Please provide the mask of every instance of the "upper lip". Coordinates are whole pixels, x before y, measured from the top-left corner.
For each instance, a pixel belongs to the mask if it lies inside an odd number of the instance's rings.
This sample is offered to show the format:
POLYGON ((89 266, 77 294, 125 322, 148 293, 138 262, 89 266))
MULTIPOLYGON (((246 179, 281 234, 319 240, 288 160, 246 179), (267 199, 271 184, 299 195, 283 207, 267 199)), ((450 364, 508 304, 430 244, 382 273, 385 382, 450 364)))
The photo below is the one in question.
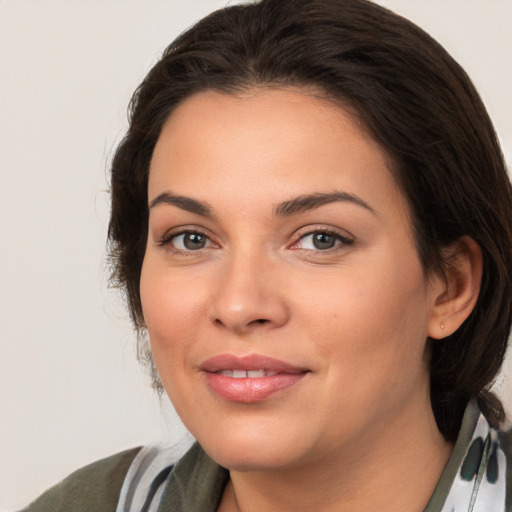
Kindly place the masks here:
POLYGON ((250 371, 265 370, 280 373, 300 373, 310 371, 306 368, 302 367, 268 356, 256 354, 243 355, 243 356, 232 354, 220 354, 204 361, 199 365, 201 370, 208 372, 213 373, 225 370, 243 370, 250 371))

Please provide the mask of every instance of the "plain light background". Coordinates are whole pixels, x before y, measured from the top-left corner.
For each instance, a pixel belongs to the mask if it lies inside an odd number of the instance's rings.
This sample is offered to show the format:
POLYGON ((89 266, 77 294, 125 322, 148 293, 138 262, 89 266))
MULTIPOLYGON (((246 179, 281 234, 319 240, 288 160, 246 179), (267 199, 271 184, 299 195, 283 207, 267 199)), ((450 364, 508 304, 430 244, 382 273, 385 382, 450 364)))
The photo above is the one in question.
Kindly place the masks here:
MULTIPOLYGON (((118 294, 108 290, 105 269, 105 241, 108 218, 108 165, 114 147, 124 131, 128 98, 167 44, 192 23, 210 11, 226 4, 226 0, 0 0, 0 154, 1 158, 0 221, 0 309, 1 313, 0 392, 0 508, 17 509, 79 466, 118 451, 164 437, 177 439, 184 433, 168 404, 160 403, 134 356, 134 337, 118 294)), ((418 23, 440 41, 466 69, 477 86, 495 122, 510 169, 512 145, 512 0, 381 0, 383 4, 418 23)), ((512 412, 512 379, 498 387, 508 407, 512 412)))

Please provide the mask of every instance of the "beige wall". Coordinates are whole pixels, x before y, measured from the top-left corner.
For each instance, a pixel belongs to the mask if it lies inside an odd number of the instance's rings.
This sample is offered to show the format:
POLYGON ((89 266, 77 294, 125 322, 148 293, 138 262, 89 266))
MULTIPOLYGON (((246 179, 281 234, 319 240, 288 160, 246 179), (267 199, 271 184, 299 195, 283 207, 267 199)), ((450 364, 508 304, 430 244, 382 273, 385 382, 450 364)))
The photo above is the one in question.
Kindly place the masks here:
MULTIPOLYGON (((2 273, 0 279, 1 342, 0 375, 0 506, 7 510, 21 506, 51 484, 85 462, 163 436, 180 436, 175 420, 166 423, 157 400, 133 359, 133 338, 117 297, 107 290, 103 259, 108 210, 106 171, 110 153, 123 128, 128 97, 164 46, 192 21, 227 2, 222 0, 0 0, 0 152, 2 160, 0 196, 2 273)), ((440 40, 469 71, 494 118, 510 165, 512 146, 512 34, 508 23, 512 18, 512 2, 501 0, 382 0, 384 4, 413 19, 440 40)), ((510 385, 506 399, 512 410, 510 385)))

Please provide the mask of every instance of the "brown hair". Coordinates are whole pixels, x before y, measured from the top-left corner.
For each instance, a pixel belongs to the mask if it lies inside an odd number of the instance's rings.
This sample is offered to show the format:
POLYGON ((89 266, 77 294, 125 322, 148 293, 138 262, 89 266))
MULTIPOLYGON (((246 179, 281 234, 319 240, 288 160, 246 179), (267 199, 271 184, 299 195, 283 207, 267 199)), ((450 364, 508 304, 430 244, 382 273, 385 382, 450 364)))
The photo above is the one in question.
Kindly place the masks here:
POLYGON ((465 235, 474 239, 482 248, 484 269, 481 290, 475 309, 458 331, 441 341, 431 340, 431 399, 438 426, 447 439, 455 440, 467 400, 479 396, 481 405, 499 419, 503 412, 500 404, 487 392, 502 365, 512 318, 512 277, 509 270, 512 253, 512 207, 511 192, 502 156, 491 121, 475 89, 464 71, 435 40, 409 21, 366 0, 264 0, 259 3, 232 6, 212 13, 176 39, 166 50, 134 94, 130 109, 130 126, 112 161, 112 206, 109 234, 114 283, 124 288, 132 319, 139 333, 145 329, 138 284, 146 245, 148 216, 147 189, 149 163, 163 123, 179 103, 196 92, 209 89, 233 94, 254 87, 311 86, 356 115, 368 131, 391 157, 393 173, 411 208, 418 253, 427 272, 444 272, 443 248, 465 235))

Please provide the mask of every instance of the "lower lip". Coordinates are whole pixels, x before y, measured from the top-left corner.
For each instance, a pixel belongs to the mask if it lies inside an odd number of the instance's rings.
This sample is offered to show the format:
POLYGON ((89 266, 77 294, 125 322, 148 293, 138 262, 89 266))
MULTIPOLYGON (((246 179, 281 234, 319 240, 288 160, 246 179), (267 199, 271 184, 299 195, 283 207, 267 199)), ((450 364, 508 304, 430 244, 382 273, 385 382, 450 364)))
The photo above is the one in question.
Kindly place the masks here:
POLYGON ((235 378, 216 373, 204 372, 209 388, 216 394, 225 400, 246 403, 250 403, 262 401, 274 394, 284 390, 298 383, 306 376, 307 372, 293 373, 281 373, 273 376, 257 378, 235 378))

